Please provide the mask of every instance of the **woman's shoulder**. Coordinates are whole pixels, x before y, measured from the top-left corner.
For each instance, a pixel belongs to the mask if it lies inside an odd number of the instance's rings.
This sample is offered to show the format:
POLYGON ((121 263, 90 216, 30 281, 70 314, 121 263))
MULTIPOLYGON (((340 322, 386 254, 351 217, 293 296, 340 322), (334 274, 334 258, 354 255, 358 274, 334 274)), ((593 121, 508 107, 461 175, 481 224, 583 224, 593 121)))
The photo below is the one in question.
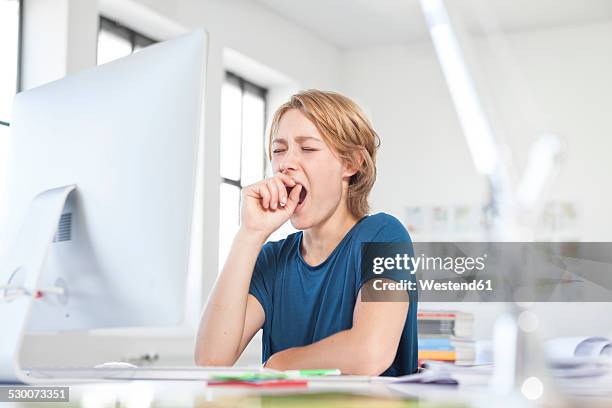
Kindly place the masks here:
POLYGON ((375 214, 369 215, 361 222, 363 228, 370 229, 390 228, 397 229, 405 230, 405 228, 401 222, 394 216, 384 212, 380 212, 375 214))
POLYGON ((395 216, 382 212, 366 216, 360 223, 359 228, 359 234, 364 241, 388 241, 411 242, 408 232, 402 223, 395 216))

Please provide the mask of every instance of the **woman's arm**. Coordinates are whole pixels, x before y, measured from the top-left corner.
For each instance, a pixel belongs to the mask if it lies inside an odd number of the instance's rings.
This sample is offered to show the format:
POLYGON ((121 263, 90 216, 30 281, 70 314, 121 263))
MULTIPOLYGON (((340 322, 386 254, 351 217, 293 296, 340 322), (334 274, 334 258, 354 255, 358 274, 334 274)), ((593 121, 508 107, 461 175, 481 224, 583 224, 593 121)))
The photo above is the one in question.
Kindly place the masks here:
POLYGON ((381 302, 367 302, 361 301, 361 290, 354 309, 353 328, 342 331, 307 346, 291 348, 274 354, 266 363, 266 367, 282 370, 297 369, 312 369, 335 368, 340 369, 343 374, 364 375, 378 375, 383 372, 393 363, 404 326, 409 306, 407 293, 401 298, 405 301, 381 302))
POLYGON ((241 215, 242 222, 241 227, 234 239, 224 267, 216 282, 201 320, 196 341, 195 354, 196 365, 215 366, 219 365, 226 366, 233 365, 255 333, 262 327, 265 319, 265 313, 259 302, 252 296, 248 294, 253 271, 260 251, 267 237, 289 219, 297 205, 301 188, 288 176, 280 174, 247 187, 243 191, 241 215), (286 187, 294 187, 289 195, 286 187))
POLYGON ((208 366, 226 366, 233 365, 255 333, 262 327, 265 317, 263 309, 257 300, 248 294, 250 282, 257 257, 265 239, 241 229, 235 237, 225 265, 216 283, 202 317, 196 342, 195 361, 197 365, 208 366))

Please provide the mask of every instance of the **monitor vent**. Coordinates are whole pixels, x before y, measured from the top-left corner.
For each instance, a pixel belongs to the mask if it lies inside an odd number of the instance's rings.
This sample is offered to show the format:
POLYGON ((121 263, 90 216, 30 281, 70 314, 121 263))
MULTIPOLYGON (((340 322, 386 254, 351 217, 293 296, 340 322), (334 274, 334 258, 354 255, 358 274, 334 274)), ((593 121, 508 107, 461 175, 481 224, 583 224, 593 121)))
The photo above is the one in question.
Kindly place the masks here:
POLYGON ((60 242, 67 241, 71 240, 72 222, 72 213, 66 213, 61 215, 57 232, 52 242, 60 242))

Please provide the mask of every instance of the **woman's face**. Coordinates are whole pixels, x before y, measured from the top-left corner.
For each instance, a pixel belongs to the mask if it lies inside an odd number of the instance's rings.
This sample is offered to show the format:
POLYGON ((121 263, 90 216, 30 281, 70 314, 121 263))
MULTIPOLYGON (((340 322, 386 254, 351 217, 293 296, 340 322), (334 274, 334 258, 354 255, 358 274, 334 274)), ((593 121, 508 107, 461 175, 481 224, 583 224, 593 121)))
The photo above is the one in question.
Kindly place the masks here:
POLYGON ((297 109, 291 109, 284 113, 279 122, 277 132, 272 142, 272 166, 274 173, 283 172, 293 178, 295 182, 302 185, 302 191, 299 204, 291 218, 291 222, 294 228, 301 230, 307 229, 317 225, 328 219, 338 208, 342 201, 343 179, 347 182, 352 173, 346 169, 342 162, 324 141, 314 124, 309 120, 297 109))

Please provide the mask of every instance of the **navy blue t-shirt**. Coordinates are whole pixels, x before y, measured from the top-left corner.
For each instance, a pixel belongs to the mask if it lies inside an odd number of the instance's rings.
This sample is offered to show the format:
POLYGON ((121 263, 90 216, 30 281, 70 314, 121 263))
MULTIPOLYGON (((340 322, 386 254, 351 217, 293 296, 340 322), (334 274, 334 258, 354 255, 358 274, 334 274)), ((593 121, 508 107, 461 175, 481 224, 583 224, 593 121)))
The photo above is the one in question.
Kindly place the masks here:
MULTIPOLYGON (((361 244, 365 242, 392 242, 409 243, 412 250, 411 240, 404 226, 393 216, 383 213, 378 213, 361 219, 345 236, 327 259, 317 266, 310 266, 303 259, 300 249, 303 233, 299 232, 289 235, 286 239, 265 244, 259 254, 254 270, 249 291, 260 303, 265 313, 262 343, 262 361, 267 361, 273 354, 289 348, 308 345, 341 331, 352 327, 354 309, 361 286, 361 244)), ((414 373, 417 367, 417 299, 410 294, 410 302, 405 324, 394 362, 382 375, 396 376, 414 373)))

